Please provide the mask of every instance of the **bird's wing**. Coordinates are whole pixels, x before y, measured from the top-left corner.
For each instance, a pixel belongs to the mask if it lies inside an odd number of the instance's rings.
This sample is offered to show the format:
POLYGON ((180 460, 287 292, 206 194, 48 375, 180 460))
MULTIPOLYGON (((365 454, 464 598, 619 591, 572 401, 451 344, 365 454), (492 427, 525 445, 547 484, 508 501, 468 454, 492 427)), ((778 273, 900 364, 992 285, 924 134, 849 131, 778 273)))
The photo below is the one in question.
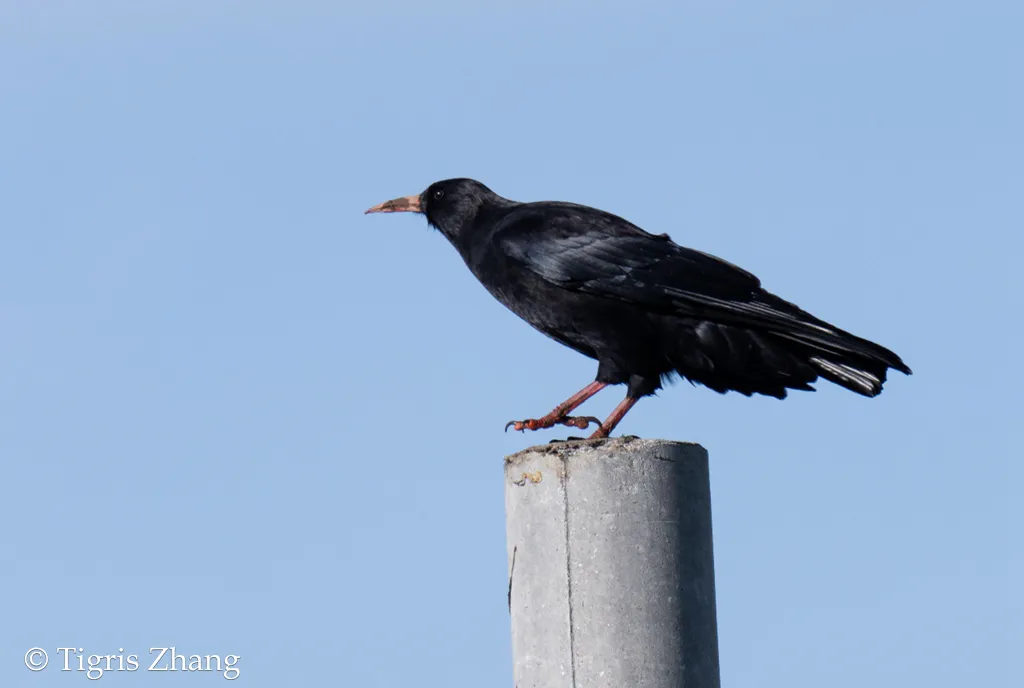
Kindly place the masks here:
POLYGON ((708 254, 678 246, 665 235, 652 235, 619 217, 582 206, 550 203, 524 208, 507 216, 496 229, 494 238, 505 255, 547 280, 565 288, 655 304, 665 300, 667 286, 682 292, 705 292, 725 297, 746 298, 760 288, 759 280, 749 272, 708 254))
POLYGON ((549 282, 566 289, 630 301, 641 307, 656 308, 687 308, 687 301, 693 301, 693 307, 708 300, 748 302, 760 289, 760 282, 753 274, 708 254, 678 246, 665 235, 652 235, 618 217, 588 208, 561 204, 535 208, 528 207, 510 214, 496 228, 492 239, 506 257, 549 282))
POLYGON ((620 218, 592 209, 564 203, 534 208, 527 207, 509 214, 496 229, 493 240, 506 257, 547 281, 565 289, 625 301, 648 310, 745 327, 771 330, 835 346, 835 337, 847 334, 762 289, 759 280, 747 271, 708 254, 676 245, 667 236, 650 234, 620 218))

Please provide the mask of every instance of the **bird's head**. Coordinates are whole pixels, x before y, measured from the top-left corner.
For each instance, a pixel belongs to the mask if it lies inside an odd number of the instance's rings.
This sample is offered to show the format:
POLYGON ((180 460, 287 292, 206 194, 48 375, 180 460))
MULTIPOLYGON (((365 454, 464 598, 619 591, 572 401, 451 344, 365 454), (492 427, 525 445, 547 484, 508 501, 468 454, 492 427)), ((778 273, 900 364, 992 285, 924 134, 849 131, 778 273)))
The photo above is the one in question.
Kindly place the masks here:
POLYGON ((429 224, 437 228, 451 240, 459 236, 463 228, 468 227, 476 217, 481 207, 487 204, 499 204, 505 201, 480 182, 466 178, 457 178, 435 182, 420 194, 393 199, 372 207, 365 213, 392 212, 412 212, 424 214, 429 224))

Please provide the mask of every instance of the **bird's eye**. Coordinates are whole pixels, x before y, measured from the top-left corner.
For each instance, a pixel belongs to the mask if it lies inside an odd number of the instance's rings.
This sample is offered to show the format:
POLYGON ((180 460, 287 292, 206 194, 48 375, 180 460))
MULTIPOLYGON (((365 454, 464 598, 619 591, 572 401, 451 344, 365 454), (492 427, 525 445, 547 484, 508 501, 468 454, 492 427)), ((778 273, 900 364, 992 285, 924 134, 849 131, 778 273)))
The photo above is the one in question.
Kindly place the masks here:
POLYGON ((434 200, 439 200, 444 197, 444 191, 440 189, 438 189, 433 192, 432 196, 434 200))

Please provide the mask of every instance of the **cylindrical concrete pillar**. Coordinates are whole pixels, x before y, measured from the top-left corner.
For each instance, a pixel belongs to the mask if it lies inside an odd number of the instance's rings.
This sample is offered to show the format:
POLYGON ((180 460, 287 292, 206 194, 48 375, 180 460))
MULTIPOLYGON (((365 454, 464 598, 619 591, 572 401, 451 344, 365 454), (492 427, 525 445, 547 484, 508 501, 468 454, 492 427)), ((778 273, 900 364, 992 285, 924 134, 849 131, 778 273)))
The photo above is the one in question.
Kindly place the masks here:
POLYGON ((708 454, 697 444, 632 438, 606 440, 572 441, 534 447, 505 458, 506 501, 514 680, 517 688, 720 688, 719 674, 708 454))

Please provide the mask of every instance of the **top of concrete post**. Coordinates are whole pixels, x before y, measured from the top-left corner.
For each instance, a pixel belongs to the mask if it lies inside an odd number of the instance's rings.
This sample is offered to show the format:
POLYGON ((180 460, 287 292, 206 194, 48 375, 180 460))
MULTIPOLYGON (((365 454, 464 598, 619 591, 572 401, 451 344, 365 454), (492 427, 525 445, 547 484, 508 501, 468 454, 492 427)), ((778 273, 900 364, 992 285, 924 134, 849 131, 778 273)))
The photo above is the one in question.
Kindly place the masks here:
POLYGON ((603 453, 614 454, 622 450, 644 454, 653 454, 652 458, 659 458, 665 460, 675 460, 675 458, 665 455, 664 449, 669 448, 675 453, 686 448, 695 449, 706 456, 706 450, 698 443, 659 439, 645 439, 634 436, 621 436, 612 438, 588 440, 588 439, 559 441, 528 447, 505 457, 506 464, 514 465, 538 454, 547 454, 567 458, 584 451, 599 450, 603 453))

